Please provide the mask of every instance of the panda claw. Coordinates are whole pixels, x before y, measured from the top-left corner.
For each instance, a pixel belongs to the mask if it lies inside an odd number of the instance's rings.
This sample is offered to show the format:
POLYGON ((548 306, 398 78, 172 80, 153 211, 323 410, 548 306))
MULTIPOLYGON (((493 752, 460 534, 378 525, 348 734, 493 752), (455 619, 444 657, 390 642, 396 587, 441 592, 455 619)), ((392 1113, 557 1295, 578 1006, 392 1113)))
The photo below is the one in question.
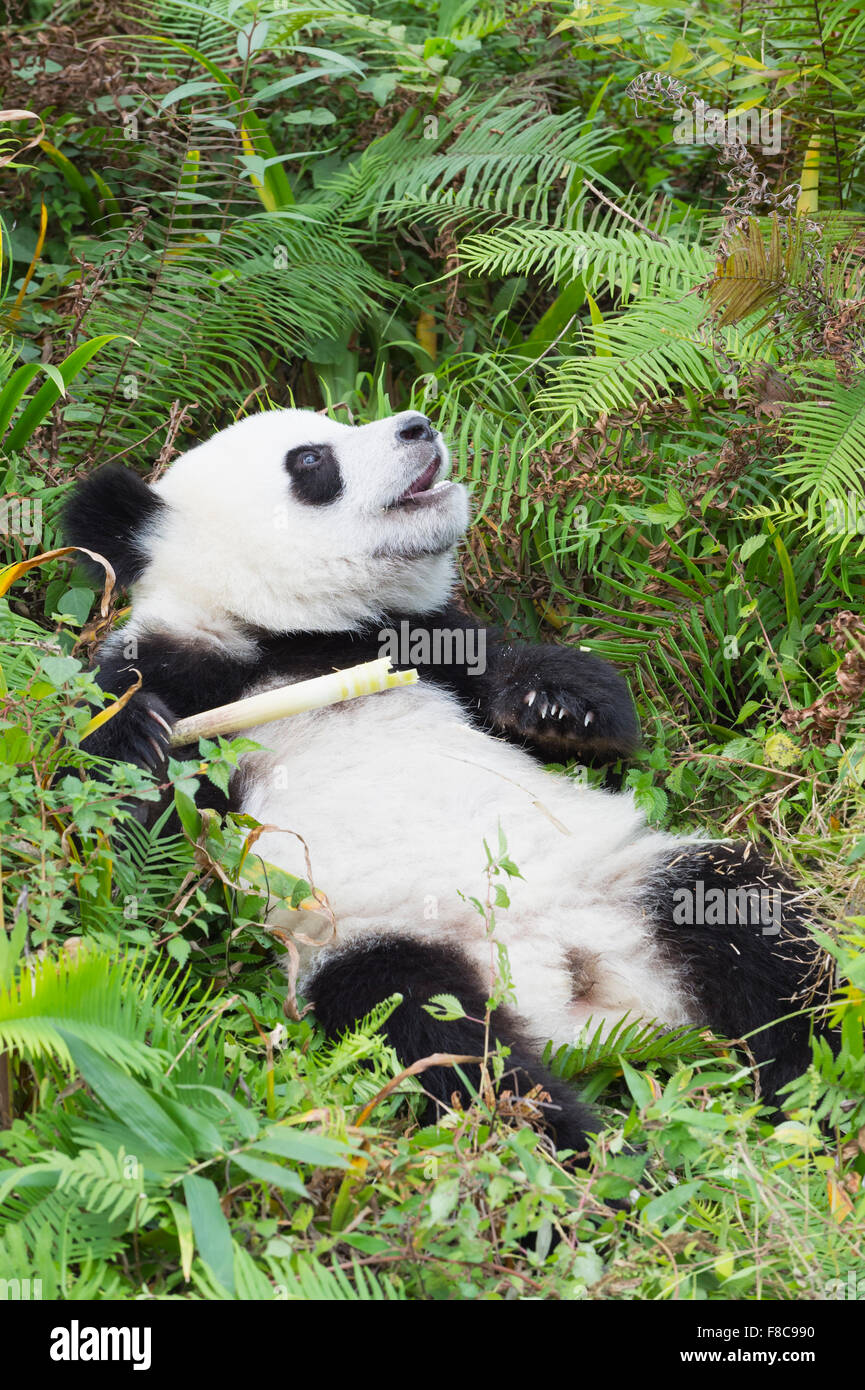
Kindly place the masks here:
POLYGON ((160 725, 169 739, 171 738, 172 732, 171 727, 163 717, 155 711, 149 708, 148 712, 149 716, 160 725))
POLYGON ((560 720, 564 717, 566 712, 563 706, 559 711, 558 716, 560 720))
POLYGON ((153 737, 148 736, 147 741, 153 749, 156 755, 157 761, 157 767, 162 767, 165 762, 165 752, 156 741, 153 737))
POLYGON ((537 693, 535 690, 531 690, 524 698, 524 703, 530 708, 533 706, 537 693))
POLYGON ((557 712, 558 708, 557 704, 551 702, 549 709, 549 717, 552 718, 556 717, 557 712))
POLYGON ((546 718, 548 709, 548 703, 544 698, 540 704, 539 709, 539 713, 541 718, 546 718))
POLYGON ((586 727, 594 721, 595 717, 595 712, 591 710, 586 713, 584 721, 584 727, 586 727))

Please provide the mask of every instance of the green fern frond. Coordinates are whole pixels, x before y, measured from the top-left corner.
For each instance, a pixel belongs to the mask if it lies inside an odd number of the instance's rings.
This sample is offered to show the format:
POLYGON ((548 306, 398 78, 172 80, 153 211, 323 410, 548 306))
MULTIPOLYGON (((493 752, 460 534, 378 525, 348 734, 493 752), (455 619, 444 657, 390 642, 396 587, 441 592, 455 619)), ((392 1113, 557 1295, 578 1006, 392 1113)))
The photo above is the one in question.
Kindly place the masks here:
POLYGON ((708 1050, 700 1028, 684 1027, 672 1029, 641 1019, 630 1019, 626 1014, 610 1028, 601 1022, 590 1034, 588 1023, 583 1041, 561 1047, 554 1052, 549 1047, 544 1057, 555 1074, 566 1081, 611 1066, 619 1070, 621 1058, 634 1065, 654 1060, 689 1059, 708 1050))
POLYGON ((416 218, 420 206, 426 208, 440 196, 446 196, 452 219, 475 217, 480 208, 484 215, 533 218, 549 205, 550 190, 564 187, 579 168, 596 177, 596 164, 611 148, 604 134, 587 126, 580 113, 539 115, 534 103, 507 104, 500 92, 478 104, 464 97, 452 103, 433 137, 427 139, 411 113, 393 130, 369 147, 354 164, 325 188, 341 217, 357 221, 367 216, 375 227, 382 216, 390 223, 416 218))
POLYGON ((17 1169, 17 1181, 20 1185, 14 1196, 7 1196, 2 1204, 2 1239, 0 1249, 18 1243, 29 1252, 30 1258, 18 1267, 39 1272, 50 1288, 65 1261, 74 1264, 89 1260, 103 1262, 117 1255, 124 1247, 123 1234, 128 1228, 127 1219, 107 1220, 104 1214, 83 1210, 55 1189, 56 1168, 53 1174, 46 1164, 31 1173, 17 1169))
POLYGON ((102 1056, 111 1058, 124 1070, 156 1075, 164 1065, 165 1055, 151 1046, 146 1035, 147 1020, 140 1006, 139 987, 147 962, 136 955, 119 960, 89 946, 57 959, 50 956, 25 959, 18 978, 0 985, 0 1047, 33 1059, 51 1056, 68 1071, 74 1068, 68 1040, 76 1037, 102 1056))
POLYGON ((846 501, 848 494, 861 498, 863 494, 863 467, 865 463, 865 378, 852 385, 845 385, 837 381, 816 381, 810 386, 816 398, 795 403, 785 412, 785 422, 791 433, 791 452, 778 464, 778 472, 793 483, 793 498, 808 496, 808 517, 813 522, 821 505, 832 499, 846 501))
POLYGON ((396 994, 384 1000, 360 1020, 337 1041, 329 1044, 319 1055, 321 1070, 316 1074, 319 1082, 357 1066, 358 1062, 375 1059, 392 1072, 398 1071, 400 1067, 393 1050, 385 1041, 380 1031, 389 1017, 402 1002, 402 995, 396 994))
POLYGON ((291 1268, 284 1262, 269 1261, 274 1280, 280 1288, 281 1296, 290 1301, 405 1301, 406 1296, 400 1282, 387 1274, 377 1274, 352 1260, 352 1277, 335 1262, 329 1267, 318 1260, 311 1254, 304 1253, 297 1256, 291 1268))
POLYGON ((153 1209, 151 1203, 146 1199, 141 1166, 133 1155, 127 1155, 122 1146, 115 1153, 101 1146, 82 1150, 75 1157, 56 1156, 50 1161, 57 1174, 57 1193, 75 1196, 77 1206, 94 1214, 104 1214, 106 1220, 112 1222, 127 1219, 134 1214, 138 1222, 143 1225, 149 1218, 153 1209))
POLYGON ((653 291, 668 293, 690 290, 704 278, 710 266, 709 254, 699 246, 676 241, 656 241, 643 234, 618 225, 614 231, 576 228, 551 228, 522 223, 493 231, 468 235, 460 242, 460 259, 463 270, 472 275, 500 276, 538 274, 559 286, 581 277, 592 293, 607 285, 617 290, 622 300, 629 300, 638 285, 642 297, 653 291))
POLYGON ((694 296, 678 301, 660 301, 634 307, 619 317, 607 318, 592 338, 586 329, 583 333, 584 348, 596 347, 598 355, 585 355, 561 360, 547 387, 537 393, 536 409, 572 419, 576 424, 590 422, 603 412, 610 413, 630 405, 635 399, 659 399, 680 393, 684 385, 701 392, 712 390, 719 376, 712 348, 698 333, 705 311, 699 299, 694 296))
POLYGON ((106 305, 93 310, 93 325, 109 322, 136 339, 134 350, 118 341, 100 362, 90 389, 91 411, 101 406, 112 416, 110 447, 115 451, 118 439, 155 429, 165 419, 171 399, 195 400, 217 418, 227 400, 247 394, 249 382, 260 382, 263 362, 303 355, 322 339, 346 337, 377 300, 389 297, 392 291, 346 236, 305 215, 295 221, 282 214, 255 213, 233 219, 230 230, 215 243, 206 232, 207 223, 218 219, 219 207, 212 207, 207 218, 196 212, 203 232, 170 240, 155 262, 149 259, 118 280, 106 305))

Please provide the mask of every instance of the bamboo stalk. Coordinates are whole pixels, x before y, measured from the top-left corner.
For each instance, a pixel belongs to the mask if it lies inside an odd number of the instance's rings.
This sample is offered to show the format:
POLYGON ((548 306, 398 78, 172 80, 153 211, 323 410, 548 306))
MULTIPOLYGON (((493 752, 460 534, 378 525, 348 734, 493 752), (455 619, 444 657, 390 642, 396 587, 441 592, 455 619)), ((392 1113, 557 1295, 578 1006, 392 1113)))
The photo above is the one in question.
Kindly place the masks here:
POLYGON ((232 733, 301 713, 362 696, 416 683, 419 673, 414 669, 393 673, 389 658, 385 657, 305 681, 279 687, 179 720, 172 728, 171 746, 185 745, 200 738, 232 733))

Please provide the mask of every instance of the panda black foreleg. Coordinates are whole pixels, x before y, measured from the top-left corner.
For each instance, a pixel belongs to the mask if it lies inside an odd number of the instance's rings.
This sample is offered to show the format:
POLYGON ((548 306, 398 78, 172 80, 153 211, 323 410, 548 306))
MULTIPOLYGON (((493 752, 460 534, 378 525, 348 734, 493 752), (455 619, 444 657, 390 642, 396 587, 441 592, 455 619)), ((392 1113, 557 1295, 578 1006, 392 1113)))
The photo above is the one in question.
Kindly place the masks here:
MULTIPOLYGON (((382 1001, 397 992, 404 998, 382 1029, 404 1066, 436 1053, 481 1057, 484 1053, 486 994, 476 970, 458 948, 443 944, 432 944, 405 937, 379 938, 349 946, 327 955, 316 969, 308 988, 317 1018, 329 1037, 337 1038, 382 1001), (448 1022, 436 1018, 422 1006, 437 994, 451 994, 459 1000, 468 1017, 448 1022)), ((501 1088, 524 1096, 537 1085, 551 1097, 543 1112, 559 1148, 586 1151, 586 1134, 598 1128, 590 1109, 580 1102, 568 1085, 554 1078, 534 1056, 518 1019, 500 1007, 492 1013, 490 1039, 510 1048, 501 1088)), ((432 1066, 418 1078, 431 1098, 430 1107, 434 1114, 435 1103, 448 1104, 455 1091, 467 1105, 472 1097, 454 1068, 432 1066)), ((479 1065, 461 1067, 477 1091, 480 1078, 479 1065)))
POLYGON ((591 653, 551 644, 525 646, 507 643, 496 649, 491 672, 490 716, 495 727, 533 745, 548 758, 586 757, 595 760, 611 760, 631 753, 639 742, 639 728, 634 706, 625 679, 610 664, 591 653))
POLYGON ((483 625, 451 606, 438 613, 424 616, 424 625, 433 635, 438 630, 465 634, 464 648, 474 651, 475 662, 445 660, 421 666, 422 678, 446 684, 460 696, 473 719, 542 755, 545 759, 583 757, 592 761, 609 761, 632 752, 639 742, 639 724, 626 681, 612 665, 595 655, 573 646, 511 642, 495 629, 483 625))
MULTIPOLYGON (((102 649, 97 654, 97 681, 105 691, 120 697, 142 676, 142 687, 108 720, 92 733, 82 746, 89 753, 109 761, 131 763, 151 773, 163 782, 167 779, 169 755, 180 761, 197 758, 197 746, 171 747, 171 729, 177 719, 239 697, 249 676, 242 662, 193 643, 176 640, 161 635, 136 637, 133 652, 102 649)), ((171 800, 170 788, 159 802, 141 800, 130 803, 133 816, 145 824, 153 824, 171 800)), ((207 806, 221 812, 228 809, 228 797, 212 784, 207 784, 207 806)))
POLYGON ((157 696, 138 692, 123 709, 89 735, 84 745, 87 752, 107 760, 132 763, 161 777, 167 768, 173 713, 157 696))
MULTIPOLYGON (((173 712, 156 694, 139 690, 109 719, 90 734, 82 744, 82 750, 95 757, 116 763, 130 763, 154 775, 158 781, 163 781, 167 774, 171 728, 176 719, 173 712)), ((139 800, 130 802, 130 810, 135 819, 144 824, 153 823, 163 808, 164 797, 158 802, 139 800)), ((112 693, 119 694, 135 680, 135 674, 128 674, 125 686, 108 678, 100 671, 100 685, 112 693)), ((102 781, 100 772, 93 768, 88 775, 102 781)))
POLYGON ((823 952, 809 931, 803 891, 781 870, 765 861, 750 843, 687 844, 670 855, 650 886, 647 909, 653 920, 659 946, 697 1002, 706 1024, 716 1033, 732 1040, 744 1038, 758 1066, 762 1095, 769 1104, 784 1104, 777 1091, 804 1072, 810 1063, 812 1016, 819 1027, 829 985, 823 952))

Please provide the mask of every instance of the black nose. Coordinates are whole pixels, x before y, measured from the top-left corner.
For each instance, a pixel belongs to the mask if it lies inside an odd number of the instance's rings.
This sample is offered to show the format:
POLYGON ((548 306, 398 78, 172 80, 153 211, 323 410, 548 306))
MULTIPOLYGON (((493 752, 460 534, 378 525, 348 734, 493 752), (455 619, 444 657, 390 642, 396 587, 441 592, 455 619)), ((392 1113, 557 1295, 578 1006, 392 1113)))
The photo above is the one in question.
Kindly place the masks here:
POLYGON ((427 417, 420 414, 415 414, 403 421, 397 431, 398 440, 408 443, 426 441, 432 441, 434 437, 434 431, 427 417))

